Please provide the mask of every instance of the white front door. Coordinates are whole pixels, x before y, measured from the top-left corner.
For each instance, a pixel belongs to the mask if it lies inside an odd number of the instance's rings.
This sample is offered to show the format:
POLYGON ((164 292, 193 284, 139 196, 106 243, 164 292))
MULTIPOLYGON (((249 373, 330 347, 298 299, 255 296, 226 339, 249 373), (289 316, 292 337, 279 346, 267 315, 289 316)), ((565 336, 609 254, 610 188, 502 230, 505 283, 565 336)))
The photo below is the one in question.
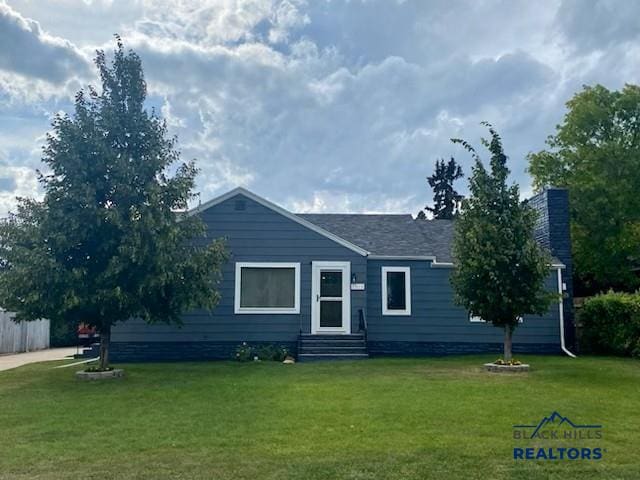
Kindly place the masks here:
POLYGON ((350 295, 350 262, 340 262, 318 261, 312 263, 312 318, 311 333, 316 334, 326 333, 343 334, 351 334, 350 295))

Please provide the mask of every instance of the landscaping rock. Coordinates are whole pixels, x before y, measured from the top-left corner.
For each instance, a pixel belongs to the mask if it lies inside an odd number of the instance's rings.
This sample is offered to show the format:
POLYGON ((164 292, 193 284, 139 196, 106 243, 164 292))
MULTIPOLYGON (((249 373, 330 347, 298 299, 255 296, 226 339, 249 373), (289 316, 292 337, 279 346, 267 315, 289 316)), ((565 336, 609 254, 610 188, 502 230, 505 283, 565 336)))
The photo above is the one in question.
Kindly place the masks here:
POLYGON ((283 362, 285 364, 293 364, 295 363, 295 359, 293 357, 287 356, 283 362))
POLYGON ((503 365, 492 363, 487 363, 483 365, 487 371, 497 373, 523 373, 529 371, 529 364, 511 365, 503 365))
POLYGON ((113 369, 113 370, 97 372, 76 371, 76 378, 80 380, 88 381, 97 380, 104 380, 109 379, 122 378, 124 375, 124 370, 120 369, 113 369))

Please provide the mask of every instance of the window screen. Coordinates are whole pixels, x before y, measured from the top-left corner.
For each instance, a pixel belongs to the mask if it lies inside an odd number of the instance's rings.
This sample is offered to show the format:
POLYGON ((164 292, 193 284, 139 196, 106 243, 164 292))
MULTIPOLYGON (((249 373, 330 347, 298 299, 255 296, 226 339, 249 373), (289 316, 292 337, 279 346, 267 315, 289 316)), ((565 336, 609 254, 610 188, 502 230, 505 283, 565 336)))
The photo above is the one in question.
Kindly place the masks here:
POLYGON ((405 272, 398 272, 392 271, 387 273, 387 310, 406 310, 406 291, 405 272))
POLYGON ((295 268, 283 268, 241 267, 240 307, 245 308, 295 308, 295 268))

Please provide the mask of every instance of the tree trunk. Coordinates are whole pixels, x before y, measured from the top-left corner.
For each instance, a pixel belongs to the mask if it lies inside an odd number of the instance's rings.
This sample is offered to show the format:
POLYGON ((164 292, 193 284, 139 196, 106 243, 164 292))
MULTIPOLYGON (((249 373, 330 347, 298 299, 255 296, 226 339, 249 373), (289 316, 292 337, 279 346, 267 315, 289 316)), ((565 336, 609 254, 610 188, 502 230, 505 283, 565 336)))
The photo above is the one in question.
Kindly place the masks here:
POLYGON ((509 325, 504 327, 505 334, 504 339, 504 362, 508 362, 512 360, 512 340, 513 328, 509 325))
POLYGON ((99 366, 101 370, 106 370, 109 365, 109 353, 111 330, 111 325, 105 327, 100 330, 100 353, 99 366))

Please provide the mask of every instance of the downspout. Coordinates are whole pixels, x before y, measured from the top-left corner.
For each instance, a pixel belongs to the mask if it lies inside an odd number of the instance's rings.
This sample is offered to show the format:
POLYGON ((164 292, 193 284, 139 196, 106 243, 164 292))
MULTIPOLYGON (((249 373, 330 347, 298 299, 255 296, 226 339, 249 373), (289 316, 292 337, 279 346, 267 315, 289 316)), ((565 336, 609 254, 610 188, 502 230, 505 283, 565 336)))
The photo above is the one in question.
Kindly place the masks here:
POLYGON ((576 355, 571 352, 566 348, 564 332, 564 311, 563 300, 564 302, 563 294, 564 296, 562 277, 562 272, 560 267, 557 268, 558 290, 560 295, 559 308, 560 339, 560 342, 562 351, 572 358, 577 358, 576 355))

